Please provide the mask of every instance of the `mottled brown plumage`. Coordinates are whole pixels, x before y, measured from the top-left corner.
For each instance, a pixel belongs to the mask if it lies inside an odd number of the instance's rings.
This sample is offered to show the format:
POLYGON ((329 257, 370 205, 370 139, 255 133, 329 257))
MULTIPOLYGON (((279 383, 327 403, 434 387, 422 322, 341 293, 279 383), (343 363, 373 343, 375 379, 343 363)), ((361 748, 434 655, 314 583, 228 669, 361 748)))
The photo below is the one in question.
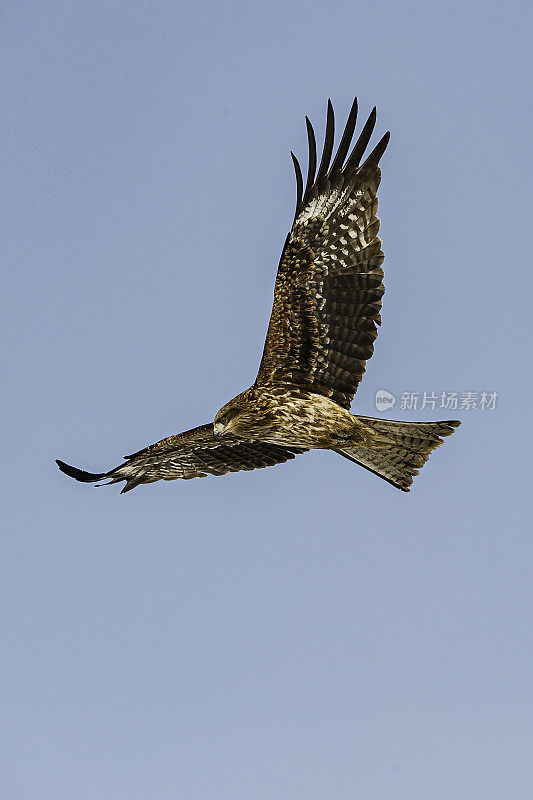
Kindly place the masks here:
POLYGON ((373 349, 380 319, 381 299, 384 292, 381 241, 378 236, 377 191, 380 180, 379 161, 389 141, 388 132, 362 161, 377 119, 374 108, 349 154, 357 117, 357 101, 353 104, 333 162, 334 113, 328 100, 325 142, 318 170, 315 137, 311 123, 306 118, 309 149, 308 173, 305 188, 299 161, 291 153, 296 173, 297 198, 294 222, 283 249, 275 285, 273 308, 256 383, 222 407, 212 423, 172 436, 129 456, 124 464, 106 473, 92 474, 57 461, 61 470, 80 481, 126 481, 123 493, 142 483, 261 468, 286 461, 310 449, 332 449, 407 492, 414 476, 443 437, 451 434, 459 422, 407 423, 351 415, 349 408, 373 349))

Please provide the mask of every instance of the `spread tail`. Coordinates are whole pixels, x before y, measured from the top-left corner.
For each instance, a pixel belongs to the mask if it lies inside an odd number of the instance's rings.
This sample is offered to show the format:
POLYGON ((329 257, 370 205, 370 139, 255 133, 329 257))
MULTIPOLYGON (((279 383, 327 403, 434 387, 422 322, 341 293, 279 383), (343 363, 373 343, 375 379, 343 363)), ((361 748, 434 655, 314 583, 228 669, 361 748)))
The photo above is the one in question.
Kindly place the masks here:
POLYGON ((342 448, 335 448, 336 452, 367 469, 403 491, 408 492, 414 478, 428 459, 432 450, 441 445, 444 437, 451 435, 461 422, 454 420, 431 422, 406 422, 378 419, 358 416, 358 420, 364 423, 372 432, 373 447, 353 446, 342 448))

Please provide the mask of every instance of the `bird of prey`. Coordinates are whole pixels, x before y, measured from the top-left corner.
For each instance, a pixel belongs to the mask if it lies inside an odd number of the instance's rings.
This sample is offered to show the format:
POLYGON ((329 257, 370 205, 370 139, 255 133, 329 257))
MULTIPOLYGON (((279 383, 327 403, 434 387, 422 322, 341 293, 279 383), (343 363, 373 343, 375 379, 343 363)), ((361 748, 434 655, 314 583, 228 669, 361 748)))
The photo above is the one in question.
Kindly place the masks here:
POLYGON ((171 436, 125 457, 124 463, 104 473, 90 473, 57 461, 60 470, 79 481, 91 483, 108 479, 108 483, 125 482, 122 492, 159 480, 188 479, 266 467, 289 460, 311 449, 330 449, 365 468, 406 493, 431 452, 461 423, 455 420, 432 422, 403 422, 350 414, 350 405, 374 348, 384 291, 377 193, 381 173, 378 165, 391 136, 387 132, 364 159, 377 118, 374 107, 351 150, 357 118, 357 100, 354 100, 334 157, 334 111, 329 100, 324 143, 318 169, 315 133, 307 117, 308 167, 305 185, 298 159, 291 153, 296 175, 296 213, 282 252, 275 284, 273 306, 260 366, 255 383, 223 406, 208 424, 171 436))

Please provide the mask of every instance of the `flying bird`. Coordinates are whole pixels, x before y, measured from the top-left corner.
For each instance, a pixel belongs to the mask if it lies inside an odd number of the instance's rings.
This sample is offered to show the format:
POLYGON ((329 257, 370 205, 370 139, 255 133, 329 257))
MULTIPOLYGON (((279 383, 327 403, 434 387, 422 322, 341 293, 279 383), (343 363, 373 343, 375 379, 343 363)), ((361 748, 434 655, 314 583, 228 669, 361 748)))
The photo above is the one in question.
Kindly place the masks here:
POLYGON ((224 405, 208 424, 171 436, 126 457, 124 463, 104 473, 90 473, 57 461, 59 469, 81 482, 126 482, 122 492, 159 480, 188 479, 266 467, 287 461, 311 449, 329 449, 365 468, 406 493, 433 449, 461 423, 455 420, 432 422, 404 422, 350 414, 351 403, 374 347, 384 291, 377 194, 381 173, 378 165, 391 136, 387 132, 364 159, 377 118, 374 108, 350 151, 357 120, 357 100, 354 100, 334 157, 334 111, 329 100, 324 143, 319 164, 313 127, 307 117, 308 166, 305 184, 298 159, 291 153, 296 176, 296 209, 293 223, 284 245, 275 282, 273 306, 259 370, 254 384, 224 405))

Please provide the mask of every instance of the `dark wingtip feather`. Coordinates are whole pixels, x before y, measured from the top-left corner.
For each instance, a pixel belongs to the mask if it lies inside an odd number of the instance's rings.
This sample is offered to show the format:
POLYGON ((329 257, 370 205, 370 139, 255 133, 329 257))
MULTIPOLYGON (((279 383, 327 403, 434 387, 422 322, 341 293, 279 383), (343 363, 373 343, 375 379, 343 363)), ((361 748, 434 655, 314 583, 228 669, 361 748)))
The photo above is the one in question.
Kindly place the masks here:
POLYGON ((291 150, 291 155, 296 176, 296 204, 295 219, 298 214, 301 208, 302 199, 303 195, 303 178, 301 168, 299 162, 297 158, 291 150))
POLYGON ((316 183, 317 185, 326 174, 328 170, 329 165, 333 149, 335 128, 334 112, 332 104, 330 99, 328 99, 327 108, 327 116, 326 127, 323 151, 316 179, 316 183))
POLYGON ((334 175, 338 170, 342 169, 343 164, 347 154, 353 135, 357 121, 358 107, 358 103, 357 98, 354 98, 348 117, 343 134, 330 170, 330 175, 334 175))
POLYGON ((373 164, 377 165, 384 153, 388 145, 390 138, 390 132, 387 132, 378 143, 369 155, 365 161, 363 166, 373 164))
POLYGON ((59 468, 62 472, 80 482, 94 482, 100 480, 106 476, 106 473, 97 474, 88 472, 67 464, 56 458, 56 462, 59 468))
POLYGON ((316 147, 316 140, 312 124, 306 115, 306 122, 308 141, 309 154, 308 163, 308 172, 306 185, 303 199, 304 203, 310 190, 313 185, 315 176, 317 160, 316 147))
MULTIPOLYGON (((317 154, 315 133, 309 118, 305 117, 308 141, 308 171, 304 189, 302 172, 296 156, 291 152, 297 183, 297 198, 295 220, 314 194, 323 190, 325 180, 336 180, 340 172, 347 179, 352 179, 360 165, 376 124, 377 112, 374 106, 350 153, 349 150, 356 126, 358 111, 358 98, 354 98, 337 151, 332 160, 335 130, 335 124, 333 107, 330 98, 327 104, 327 117, 324 144, 320 164, 317 172, 317 154)), ((364 165, 377 165, 387 146, 390 138, 388 131, 378 143, 364 162, 364 165)))
POLYGON ((375 106, 371 112, 347 161, 345 167, 346 171, 359 166, 360 161, 367 147, 376 123, 377 111, 375 106))

